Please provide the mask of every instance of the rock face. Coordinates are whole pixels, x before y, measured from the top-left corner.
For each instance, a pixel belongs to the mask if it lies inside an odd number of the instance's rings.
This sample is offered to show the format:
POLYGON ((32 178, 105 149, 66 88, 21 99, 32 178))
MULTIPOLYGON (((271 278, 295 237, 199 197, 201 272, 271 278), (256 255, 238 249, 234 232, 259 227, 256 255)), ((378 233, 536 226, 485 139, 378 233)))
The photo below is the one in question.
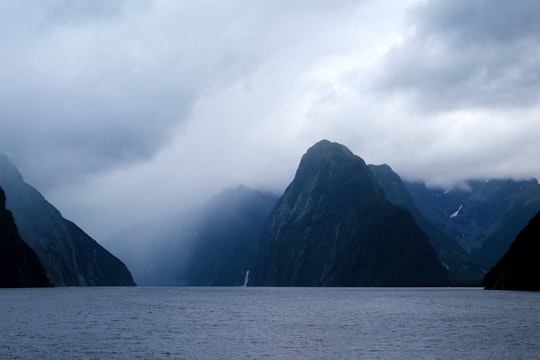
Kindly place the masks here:
POLYGON ((352 154, 345 146, 324 140, 309 149, 302 159, 294 179, 280 199, 266 224, 258 252, 258 267, 253 275, 253 285, 276 286, 447 286, 447 271, 441 264, 427 236, 416 224, 412 215, 402 208, 393 205, 385 198, 383 189, 376 184, 370 171, 362 159, 352 154))
POLYGON ((540 291, 540 211, 517 236, 505 255, 500 260, 486 275, 482 283, 483 286, 487 289, 516 290, 525 290, 540 291))
POLYGON ((59 211, 46 201, 38 191, 26 183, 18 171, 5 156, 0 154, 0 185, 4 188, 7 195, 7 206, 12 212, 21 236, 36 253, 44 267, 48 278, 56 286, 109 286, 134 285, 132 277, 126 266, 73 223, 63 218, 59 211))
POLYGON ((445 233, 430 222, 417 207, 398 174, 393 171, 388 165, 368 165, 368 166, 378 185, 382 187, 386 197, 392 204, 402 207, 411 213, 414 217, 417 223, 430 239, 441 261, 448 269, 450 286, 479 286, 485 274, 485 267, 474 257, 462 248, 457 242, 452 239, 445 233))
POLYGON ((424 184, 414 183, 405 183, 417 207, 428 220, 434 225, 480 261, 486 269, 491 268, 504 254, 519 232, 536 213, 540 208, 540 186, 536 180, 525 181, 505 180, 475 181, 466 181, 464 188, 445 191, 426 188, 424 184))
POLYGON ((225 190, 212 198, 209 202, 199 208, 169 216, 125 230, 108 239, 106 243, 112 251, 125 261, 132 270, 136 281, 142 285, 228 286, 242 285, 247 271, 253 268, 258 242, 263 224, 273 208, 277 200, 276 196, 240 186, 236 188, 225 190))
POLYGON ((0 287, 47 287, 51 285, 46 276, 45 271, 36 254, 20 237, 11 212, 5 208, 5 204, 6 200, 4 191, 0 187, 0 287))

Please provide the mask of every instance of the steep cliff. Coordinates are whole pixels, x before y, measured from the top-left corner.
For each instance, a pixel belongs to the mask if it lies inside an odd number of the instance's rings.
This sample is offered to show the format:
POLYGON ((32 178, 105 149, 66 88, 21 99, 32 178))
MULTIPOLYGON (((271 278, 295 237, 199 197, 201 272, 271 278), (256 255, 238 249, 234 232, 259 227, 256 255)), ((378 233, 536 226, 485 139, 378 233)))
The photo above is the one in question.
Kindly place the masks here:
POLYGON ((116 285, 134 285, 133 279, 127 267, 72 222, 67 220, 34 188, 25 182, 23 178, 16 168, 5 156, 0 154, 0 185, 4 188, 7 195, 7 206, 12 212, 21 236, 36 253, 44 267, 50 281, 56 286, 84 286, 97 285, 101 286, 116 285))
POLYGON ((51 285, 46 276, 45 271, 36 254, 20 237, 11 212, 5 208, 5 204, 6 200, 4 191, 0 187, 0 287, 46 287, 51 285))

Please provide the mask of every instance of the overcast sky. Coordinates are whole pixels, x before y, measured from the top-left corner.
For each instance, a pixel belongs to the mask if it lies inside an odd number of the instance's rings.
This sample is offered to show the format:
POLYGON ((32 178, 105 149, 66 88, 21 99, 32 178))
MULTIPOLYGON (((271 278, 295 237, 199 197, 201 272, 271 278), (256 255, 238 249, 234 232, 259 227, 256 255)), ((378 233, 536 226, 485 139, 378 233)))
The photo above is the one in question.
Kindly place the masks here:
POLYGON ((292 179, 301 156, 314 142, 324 138, 342 143, 370 164, 387 163, 404 178, 425 180, 429 185, 449 186, 468 178, 514 177, 521 178, 540 177, 540 2, 536 0, 361 0, 357 1, 211 0, 0 0, 0 150, 10 157, 26 178, 69 218, 100 241, 121 228, 174 207, 191 207, 226 187, 241 185, 281 192, 292 179))

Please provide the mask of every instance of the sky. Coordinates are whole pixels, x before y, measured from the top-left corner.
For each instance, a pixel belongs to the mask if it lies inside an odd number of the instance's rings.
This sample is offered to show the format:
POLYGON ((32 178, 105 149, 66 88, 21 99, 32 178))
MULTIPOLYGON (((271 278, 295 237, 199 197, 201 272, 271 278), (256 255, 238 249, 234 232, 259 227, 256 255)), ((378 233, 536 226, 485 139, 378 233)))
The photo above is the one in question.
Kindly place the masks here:
POLYGON ((280 194, 293 178, 302 154, 319 139, 327 139, 344 144, 370 164, 388 164, 405 179, 425 181, 429 186, 451 187, 469 178, 540 178, 540 2, 536 0, 358 0, 312 1, 186 0, 0 0, 0 151, 9 156, 27 180, 65 215, 99 241, 129 225, 174 209, 195 207, 222 189, 240 184, 280 194))

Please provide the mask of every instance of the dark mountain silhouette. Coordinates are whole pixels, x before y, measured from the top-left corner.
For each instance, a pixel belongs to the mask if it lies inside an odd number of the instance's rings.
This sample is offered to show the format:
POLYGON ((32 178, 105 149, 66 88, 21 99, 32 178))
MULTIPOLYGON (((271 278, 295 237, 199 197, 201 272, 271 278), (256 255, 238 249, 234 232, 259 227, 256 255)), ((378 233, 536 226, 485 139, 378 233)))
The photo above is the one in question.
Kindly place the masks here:
POLYGON ((294 179, 280 199, 266 224, 258 252, 258 265, 253 278, 253 285, 278 286, 436 286, 447 285, 447 271, 441 264, 427 236, 417 225, 411 214, 405 210, 392 204, 385 198, 383 189, 374 181, 373 176, 362 159, 350 152, 345 146, 324 140, 311 147, 303 157, 294 179))
POLYGON ((540 291, 540 211, 529 222, 518 235, 506 253, 486 275, 482 283, 483 286, 488 289, 513 290, 529 290, 540 291))
POLYGON ((125 265, 85 233, 74 223, 63 218, 59 211, 55 208, 34 188, 25 182, 22 176, 8 158, 0 154, 0 184, 5 190, 7 197, 7 206, 12 212, 21 236, 36 253, 44 267, 49 280, 56 286, 84 286, 134 285, 132 277, 125 265))
POLYGON ((394 205, 402 207, 411 213, 420 227, 429 237, 441 261, 448 269, 450 284, 454 286, 469 286, 473 285, 478 286, 485 274, 485 267, 481 265, 479 261, 462 248, 459 244, 431 223, 416 206, 400 177, 387 165, 368 165, 369 168, 373 175, 376 182, 381 186, 387 199, 394 205))
POLYGON ((0 287, 47 287, 51 285, 46 276, 45 271, 36 254, 20 237, 11 212, 5 208, 6 197, 3 190, 0 186, 0 287))

